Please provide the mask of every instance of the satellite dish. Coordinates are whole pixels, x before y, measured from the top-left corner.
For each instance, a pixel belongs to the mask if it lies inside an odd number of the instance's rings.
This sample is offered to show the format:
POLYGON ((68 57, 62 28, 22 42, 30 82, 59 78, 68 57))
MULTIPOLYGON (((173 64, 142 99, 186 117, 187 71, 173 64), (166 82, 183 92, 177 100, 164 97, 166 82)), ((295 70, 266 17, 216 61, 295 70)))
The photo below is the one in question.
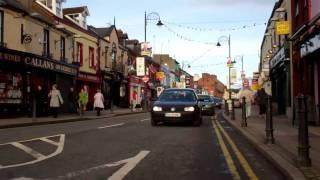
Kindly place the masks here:
POLYGON ((263 86, 264 88, 266 93, 271 96, 272 94, 272 85, 271 81, 266 81, 268 82, 265 82, 263 86))

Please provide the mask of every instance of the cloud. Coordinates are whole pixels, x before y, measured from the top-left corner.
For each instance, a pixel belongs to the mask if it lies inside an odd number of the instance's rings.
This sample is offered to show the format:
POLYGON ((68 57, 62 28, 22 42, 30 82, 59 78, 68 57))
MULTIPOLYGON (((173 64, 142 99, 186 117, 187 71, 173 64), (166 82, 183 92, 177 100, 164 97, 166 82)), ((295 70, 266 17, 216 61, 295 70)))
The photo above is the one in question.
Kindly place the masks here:
POLYGON ((268 5, 272 5, 278 0, 190 0, 191 3, 198 6, 230 6, 230 7, 238 5, 263 6, 268 5))

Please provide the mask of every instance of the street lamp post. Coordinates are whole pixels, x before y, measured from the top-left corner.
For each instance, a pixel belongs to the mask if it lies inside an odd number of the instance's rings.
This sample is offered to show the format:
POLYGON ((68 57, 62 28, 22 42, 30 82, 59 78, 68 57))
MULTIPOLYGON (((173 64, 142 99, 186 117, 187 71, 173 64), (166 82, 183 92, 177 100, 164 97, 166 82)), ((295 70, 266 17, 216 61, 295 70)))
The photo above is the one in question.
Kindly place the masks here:
MULTIPOLYGON (((227 39, 228 43, 228 64, 230 60, 231 65, 230 63, 229 67, 229 84, 228 82, 229 86, 229 100, 233 101, 231 97, 231 92, 232 94, 231 87, 231 67, 234 62, 235 64, 235 61, 232 61, 231 58, 231 40, 230 33, 228 37, 226 36, 221 36, 218 40, 217 46, 219 47, 221 46, 220 41, 222 41, 222 37, 223 38, 227 39)), ((234 111, 233 102, 231 102, 231 111, 232 111, 231 115, 231 119, 234 120, 235 118, 234 111)))
MULTIPOLYGON (((165 25, 161 22, 160 17, 161 16, 157 13, 156 12, 152 12, 148 14, 145 11, 144 18, 144 42, 146 45, 147 41, 147 21, 150 20, 156 20, 158 21, 156 25, 159 26, 165 25)), ((147 111, 148 98, 147 97, 148 92, 147 91, 147 81, 145 82, 144 97, 144 110, 147 111)))
POLYGON ((156 20, 158 21, 156 25, 159 26, 165 25, 161 22, 160 17, 160 15, 156 12, 152 12, 147 14, 145 11, 144 22, 144 41, 146 44, 147 40, 147 20, 156 20))

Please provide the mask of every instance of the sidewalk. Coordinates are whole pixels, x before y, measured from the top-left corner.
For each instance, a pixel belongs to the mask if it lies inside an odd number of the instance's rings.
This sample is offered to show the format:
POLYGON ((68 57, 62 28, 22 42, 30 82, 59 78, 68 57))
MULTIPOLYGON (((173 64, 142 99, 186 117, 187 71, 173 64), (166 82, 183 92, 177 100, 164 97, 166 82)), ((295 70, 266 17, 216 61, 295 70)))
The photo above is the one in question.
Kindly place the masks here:
POLYGON ((311 148, 310 149, 310 156, 312 163, 312 167, 308 168, 302 167, 300 168, 296 166, 295 159, 297 158, 298 152, 297 148, 298 144, 298 127, 293 127, 290 120, 284 116, 273 116, 273 124, 275 144, 264 144, 265 138, 265 120, 258 115, 258 107, 255 105, 252 109, 252 115, 247 120, 248 127, 241 127, 241 123, 242 113, 241 108, 236 108, 235 113, 236 121, 230 120, 230 116, 223 115, 227 121, 251 141, 251 143, 273 163, 278 168, 290 179, 320 179, 320 127, 309 127, 309 140, 311 148))
POLYGON ((80 121, 98 119, 108 118, 112 117, 125 115, 132 114, 143 113, 143 111, 141 110, 136 110, 133 112, 128 108, 118 108, 113 111, 113 113, 109 110, 105 110, 101 112, 101 116, 96 116, 96 112, 94 111, 89 111, 85 112, 83 116, 81 117, 77 114, 60 114, 57 118, 53 118, 52 116, 36 118, 34 119, 29 117, 25 117, 8 119, 0 119, 0 129, 18 127, 37 125, 50 124, 62 123, 69 122, 80 121))

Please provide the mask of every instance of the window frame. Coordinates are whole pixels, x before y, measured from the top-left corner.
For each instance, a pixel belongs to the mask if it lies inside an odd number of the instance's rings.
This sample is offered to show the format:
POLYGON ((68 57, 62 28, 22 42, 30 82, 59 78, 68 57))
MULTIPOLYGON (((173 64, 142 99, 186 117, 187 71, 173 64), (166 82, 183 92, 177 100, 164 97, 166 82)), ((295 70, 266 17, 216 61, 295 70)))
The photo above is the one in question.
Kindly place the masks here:
POLYGON ((42 41, 43 45, 43 55, 47 57, 51 56, 50 55, 50 42, 49 44, 50 40, 50 33, 48 29, 44 28, 43 31, 43 43, 42 41))
POLYGON ((76 49, 77 47, 76 51, 77 49, 76 54, 76 62, 77 62, 81 65, 83 65, 83 44, 79 42, 76 42, 76 49))
POLYGON ((65 60, 66 59, 65 44, 65 37, 61 36, 60 41, 60 56, 61 60, 65 60))
POLYGON ((4 46, 4 11, 0 10, 0 25, 1 23, 0 32, 0 46, 4 46))
POLYGON ((95 52, 94 54, 95 49, 93 47, 89 46, 89 66, 90 68, 94 68, 95 66, 95 52))

